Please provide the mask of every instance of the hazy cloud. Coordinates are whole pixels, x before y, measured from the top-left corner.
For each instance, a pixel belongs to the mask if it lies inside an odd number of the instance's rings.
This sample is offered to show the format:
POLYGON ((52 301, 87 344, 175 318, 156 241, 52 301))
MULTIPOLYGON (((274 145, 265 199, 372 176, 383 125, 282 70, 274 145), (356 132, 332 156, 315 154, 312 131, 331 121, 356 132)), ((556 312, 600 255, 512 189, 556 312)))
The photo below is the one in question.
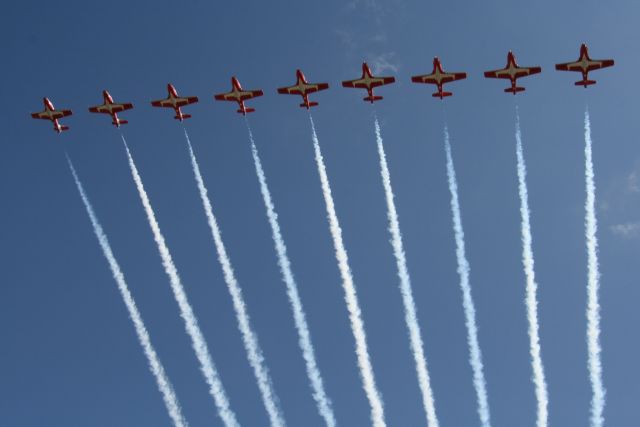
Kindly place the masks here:
POLYGON ((389 52, 387 53, 381 54, 374 56, 370 59, 370 63, 373 73, 376 74, 382 73, 388 71, 395 73, 399 71, 399 65, 393 62, 395 56, 395 52, 389 52))
POLYGON ((356 41, 354 32, 349 30, 335 29, 335 33, 343 45, 349 50, 354 50, 358 48, 358 44, 356 41))
POLYGON ((627 180, 627 191, 633 193, 640 193, 640 175, 638 171, 639 170, 634 170, 628 175, 627 180))
POLYGON ((361 9, 365 9, 375 14, 376 18, 380 19, 383 12, 383 8, 377 0, 352 0, 347 2, 345 8, 350 11, 353 11, 361 9))
POLYGON ((626 223, 613 225, 610 228, 613 233, 618 236, 629 239, 636 238, 640 236, 640 222, 630 222, 626 223))

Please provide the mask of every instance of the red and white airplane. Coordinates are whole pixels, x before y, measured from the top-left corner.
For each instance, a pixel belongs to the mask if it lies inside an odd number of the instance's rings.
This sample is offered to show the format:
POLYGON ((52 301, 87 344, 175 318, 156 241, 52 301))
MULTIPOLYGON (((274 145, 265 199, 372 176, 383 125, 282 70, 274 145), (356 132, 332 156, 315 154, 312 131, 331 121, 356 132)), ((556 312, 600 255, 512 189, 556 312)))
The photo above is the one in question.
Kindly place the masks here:
POLYGON ((515 84, 517 79, 539 73, 541 72, 541 67, 537 66, 531 67, 520 67, 517 63, 514 54, 509 50, 507 57, 507 63, 506 67, 502 69, 484 72, 484 76, 487 78, 494 78, 509 79, 511 82, 511 87, 504 89, 505 92, 514 94, 515 95, 519 92, 525 91, 525 87, 519 87, 515 84))
POLYGON ((64 131, 67 131, 70 127, 59 124, 59 119, 72 115, 72 110, 56 110, 53 105, 51 101, 47 98, 43 98, 44 108, 43 112, 31 113, 32 118, 36 119, 40 119, 49 120, 53 123, 53 129, 59 134, 64 131))
POLYGON ((588 73, 591 71, 603 68, 614 66, 614 59, 592 60, 589 56, 587 45, 583 43, 580 48, 580 56, 576 62, 562 63, 555 66, 556 70, 565 71, 573 71, 582 73, 582 80, 574 83, 577 87, 581 85, 585 88, 596 83, 596 80, 588 80, 588 73))
POLYGON ((237 102, 239 106, 237 112, 245 115, 256 110, 253 108, 247 108, 244 103, 247 100, 264 95, 262 90, 249 90, 247 91, 243 90, 239 82, 236 77, 232 77, 232 90, 229 92, 215 95, 215 99, 221 101, 232 101, 237 102))
POLYGON ((198 97, 179 97, 177 92, 174 86, 170 82, 167 86, 168 93, 168 97, 164 99, 160 100, 152 101, 151 106, 158 107, 173 108, 177 116, 173 117, 181 122, 185 119, 193 117, 189 114, 182 114, 181 107, 198 102, 198 97))
POLYGON ((287 87, 280 88, 276 91, 281 94, 289 94, 302 96, 303 102, 300 107, 309 109, 310 107, 317 106, 318 102, 310 102, 308 98, 309 94, 328 89, 328 83, 308 83, 302 71, 298 69, 296 73, 297 80, 295 85, 287 87))
POLYGON ((363 100, 372 103, 378 100, 382 100, 383 96, 373 96, 373 88, 393 83, 395 82, 395 77, 377 77, 373 76, 366 62, 362 63, 362 77, 359 79, 343 81, 341 86, 348 88, 353 88, 366 89, 368 93, 367 97, 363 98, 363 100))
POLYGON ((112 124, 118 128, 123 124, 127 124, 129 122, 126 120, 120 119, 117 114, 118 113, 128 110, 133 108, 133 104, 129 103, 120 104, 114 103, 113 99, 107 90, 103 90, 103 97, 104 101, 103 104, 89 108, 89 111, 95 113, 101 113, 110 115, 112 119, 112 124))
POLYGON ((414 76, 410 79, 415 83, 435 84, 438 91, 432 94, 433 97, 439 97, 441 100, 445 97, 452 96, 452 92, 447 92, 443 91, 443 85, 455 81, 465 79, 468 75, 464 72, 459 72, 451 73, 445 72, 438 57, 434 57, 433 64, 433 70, 431 74, 414 76))

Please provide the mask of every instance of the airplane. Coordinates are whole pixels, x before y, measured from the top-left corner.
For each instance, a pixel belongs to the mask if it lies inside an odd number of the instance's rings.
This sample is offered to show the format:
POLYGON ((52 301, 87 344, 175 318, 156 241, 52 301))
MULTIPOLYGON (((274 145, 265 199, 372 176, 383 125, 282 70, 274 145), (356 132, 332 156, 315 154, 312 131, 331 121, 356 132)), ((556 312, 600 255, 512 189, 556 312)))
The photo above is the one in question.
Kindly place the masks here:
POLYGON ((439 97, 441 100, 445 97, 452 96, 452 92, 447 92, 443 91, 443 85, 455 81, 465 79, 468 75, 464 72, 449 73, 444 71, 441 63, 438 57, 434 57, 433 64, 433 70, 431 74, 414 76, 410 79, 415 83, 435 84, 438 91, 432 94, 433 97, 439 97))
POLYGON ((104 103, 101 105, 90 107, 88 111, 95 113, 101 113, 110 115, 112 119, 112 124, 118 128, 123 124, 127 124, 129 122, 126 120, 120 119, 117 114, 118 113, 128 110, 133 108, 133 104, 129 103, 119 104, 114 103, 113 99, 107 90, 103 90, 103 95, 104 103))
POLYGON ((555 66, 556 70, 565 71, 573 71, 582 73, 582 80, 574 83, 577 87, 581 85, 585 88, 596 83, 596 80, 588 80, 588 73, 591 71, 603 68, 614 66, 614 59, 592 60, 589 56, 587 45, 583 43, 580 48, 580 55, 577 61, 575 62, 556 64, 555 66))
POLYGON ((245 115, 256 110, 253 108, 246 108, 244 102, 247 100, 264 95, 262 90, 251 90, 247 91, 243 90, 235 75, 231 80, 232 84, 232 90, 229 92, 215 95, 215 99, 221 101, 236 101, 239 105, 237 112, 245 115))
POLYGON ((167 86, 168 93, 168 97, 164 99, 153 101, 152 100, 151 105, 155 107, 160 107, 173 108, 176 114, 174 118, 181 122, 185 119, 191 118, 191 114, 182 114, 181 107, 198 102, 198 98, 194 96, 192 97, 179 97, 175 88, 170 82, 167 86))
POLYGON ((61 132, 69 130, 69 127, 60 124, 58 119, 72 115, 72 110, 56 110, 52 103, 47 97, 43 98, 44 108, 43 112, 31 113, 32 118, 36 119, 40 119, 49 120, 53 123, 53 127, 54 131, 60 134, 61 132))
POLYGON ((364 101, 368 101, 373 104, 376 100, 382 100, 383 96, 373 96, 373 88, 393 83, 395 82, 395 77, 374 77, 371 72, 366 62, 362 63, 362 77, 359 79, 343 81, 341 86, 348 88, 355 88, 366 89, 368 93, 367 97, 363 98, 364 101))
POLYGON ((310 107, 317 106, 318 102, 309 102, 308 95, 315 92, 328 89, 328 83, 318 83, 316 84, 307 82, 305 77, 301 70, 297 69, 296 74, 297 80, 295 85, 277 89, 278 93, 283 94, 301 95, 303 99, 303 103, 299 107, 310 109, 310 107))
POLYGON ((519 92, 525 91, 525 87, 519 87, 515 84, 517 79, 539 73, 541 72, 541 67, 537 66, 531 67, 520 67, 517 63, 514 54, 509 50, 507 57, 507 63, 506 67, 502 69, 484 72, 484 76, 487 78, 496 78, 509 79, 511 82, 511 87, 504 89, 505 92, 515 95, 519 92))

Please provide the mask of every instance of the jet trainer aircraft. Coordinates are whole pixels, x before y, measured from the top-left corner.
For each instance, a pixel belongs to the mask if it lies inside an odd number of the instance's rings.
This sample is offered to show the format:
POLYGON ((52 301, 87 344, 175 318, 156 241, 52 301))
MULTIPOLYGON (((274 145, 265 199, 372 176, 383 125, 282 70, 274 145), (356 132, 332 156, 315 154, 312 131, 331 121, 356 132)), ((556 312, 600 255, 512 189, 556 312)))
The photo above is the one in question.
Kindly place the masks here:
POLYGON ((231 80, 232 82, 232 89, 230 92, 214 95, 215 99, 221 101, 232 101, 237 102, 239 106, 238 113, 245 115, 256 110, 253 108, 247 108, 244 103, 244 101, 264 95, 262 90, 251 90, 247 91, 243 90, 235 75, 231 80))
POLYGON ((101 113, 110 115, 112 119, 112 123, 115 127, 119 128, 122 124, 126 124, 129 122, 126 120, 120 119, 117 114, 118 113, 128 110, 133 108, 133 104, 129 103, 120 104, 114 103, 113 99, 107 90, 103 90, 103 97, 104 101, 102 105, 95 106, 89 108, 89 111, 93 113, 101 113))
POLYGON ((443 85, 455 81, 465 79, 468 75, 464 72, 459 72, 451 73, 445 72, 438 57, 434 57, 433 64, 433 70, 431 74, 414 76, 410 79, 415 83, 435 84, 438 91, 432 94, 433 97, 439 97, 441 100, 445 97, 452 96, 452 92, 447 92, 443 91, 443 85))
POLYGON ((582 85, 585 88, 596 83, 596 80, 588 80, 588 73, 591 71, 603 68, 614 66, 614 59, 592 60, 589 56, 587 45, 583 43, 580 48, 580 56, 576 62, 562 63, 555 66, 556 70, 565 71, 573 71, 582 73, 582 80, 574 83, 577 87, 582 85))
POLYGON ((494 78, 509 79, 511 82, 511 87, 504 89, 505 92, 515 95, 519 92, 525 91, 525 87, 518 87, 516 84, 517 79, 539 73, 541 72, 541 67, 537 66, 531 67, 520 67, 517 63, 514 54, 509 50, 507 57, 507 63, 506 67, 502 69, 484 72, 484 76, 487 78, 494 78))
POLYGON ((59 119, 72 115, 72 110, 56 110, 53 105, 51 101, 47 98, 43 98, 44 108, 43 112, 31 113, 32 118, 36 119, 40 119, 49 120, 53 123, 53 130, 59 134, 64 131, 67 131, 70 127, 59 124, 59 119))
POLYGON ((168 93, 168 97, 164 99, 150 102, 152 106, 157 107, 173 108, 176 115, 174 119, 178 120, 181 122, 185 119, 191 118, 191 114, 182 114, 181 107, 198 102, 198 97, 179 97, 177 92, 174 86, 170 82, 167 86, 168 93))
POLYGON ((280 88, 276 91, 281 94, 289 94, 302 96, 303 102, 300 107, 309 109, 310 107, 317 106, 318 102, 310 102, 308 98, 309 94, 328 89, 328 83, 308 83, 302 71, 298 69, 296 73, 297 80, 295 85, 287 87, 280 88))
POLYGON ((377 77, 373 76, 366 62, 362 63, 362 77, 359 79, 343 81, 341 86, 348 88, 355 88, 366 89, 368 93, 367 97, 363 98, 364 101, 368 101, 373 104, 376 100, 382 100, 383 96, 373 96, 373 88, 393 83, 395 82, 395 77, 377 77))

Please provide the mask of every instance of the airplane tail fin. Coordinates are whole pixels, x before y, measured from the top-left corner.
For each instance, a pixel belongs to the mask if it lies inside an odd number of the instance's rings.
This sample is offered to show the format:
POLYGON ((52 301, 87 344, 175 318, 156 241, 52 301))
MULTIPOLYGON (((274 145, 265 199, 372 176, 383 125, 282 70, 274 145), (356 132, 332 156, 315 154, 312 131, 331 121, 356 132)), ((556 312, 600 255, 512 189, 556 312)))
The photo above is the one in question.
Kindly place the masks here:
POLYGON ((436 92, 432 94, 432 97, 434 97, 442 99, 445 97, 448 97, 453 95, 452 92, 436 92))
POLYGON ((112 124, 117 127, 121 127, 119 126, 125 124, 129 123, 128 120, 121 119, 117 118, 119 119, 113 121, 112 124))
POLYGON ((306 103, 299 104, 301 108, 305 108, 309 109, 311 107, 317 106, 318 104, 318 102, 308 102, 308 104, 306 103))
POLYGON ((515 95, 519 92, 524 92, 526 89, 523 87, 519 87, 515 86, 517 87, 512 87, 504 89, 504 92, 509 93, 511 93, 515 95))
POLYGON ((597 84, 595 80, 591 80, 585 79, 584 80, 578 81, 574 83, 577 86, 584 86, 585 88, 591 85, 597 84))
POLYGON ((372 96, 368 96, 362 99, 365 101, 367 101, 372 103, 379 100, 382 100, 383 98, 382 96, 378 96, 370 95, 372 96))
POLYGON ((65 131, 69 130, 69 126, 61 125, 53 129, 59 134, 65 131))
MULTIPOLYGON (((245 115, 248 113, 254 112, 256 110, 253 108, 246 108, 244 109, 240 109, 236 111, 239 113, 245 115)), ((186 118, 186 115, 185 116, 186 118)))
POLYGON ((184 114, 180 115, 177 115, 173 118, 182 121, 183 119, 187 119, 193 117, 189 114, 184 114))

